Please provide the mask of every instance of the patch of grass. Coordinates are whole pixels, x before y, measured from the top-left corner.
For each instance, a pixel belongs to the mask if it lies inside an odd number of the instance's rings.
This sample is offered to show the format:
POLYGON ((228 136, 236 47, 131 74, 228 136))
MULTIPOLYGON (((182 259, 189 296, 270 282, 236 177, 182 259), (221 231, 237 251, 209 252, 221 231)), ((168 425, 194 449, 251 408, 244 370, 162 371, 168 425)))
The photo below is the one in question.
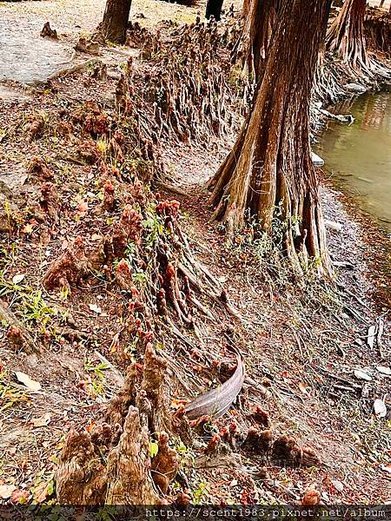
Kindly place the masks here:
POLYGON ((42 296, 42 291, 36 291, 29 294, 25 294, 22 298, 21 308, 24 318, 28 321, 32 321, 36 323, 45 327, 52 318, 57 315, 57 309, 48 306, 42 296))
POLYGON ((105 392, 105 380, 106 378, 105 371, 109 369, 109 367, 106 363, 102 362, 95 364, 89 360, 85 360, 84 368, 89 375, 89 391, 93 397, 104 396, 105 392))

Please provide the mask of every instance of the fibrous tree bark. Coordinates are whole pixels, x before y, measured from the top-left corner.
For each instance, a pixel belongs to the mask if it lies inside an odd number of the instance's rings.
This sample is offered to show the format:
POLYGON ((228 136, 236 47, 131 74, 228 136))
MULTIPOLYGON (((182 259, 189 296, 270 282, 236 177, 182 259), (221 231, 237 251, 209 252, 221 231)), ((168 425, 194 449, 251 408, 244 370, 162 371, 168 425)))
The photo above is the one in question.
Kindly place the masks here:
POLYGON ((126 34, 131 5, 131 0, 107 0, 103 20, 98 29, 103 36, 108 40, 115 43, 122 44, 126 42, 126 34))
POLYGON ((267 51, 271 38, 272 31, 276 21, 278 6, 281 0, 247 0, 244 5, 243 16, 244 14, 244 32, 246 43, 246 58, 248 69, 256 81, 260 81, 260 72, 265 61, 267 51))
POLYGON ((282 242, 285 254, 299 267, 299 257, 305 260, 309 256, 317 259, 320 266, 328 271, 329 265, 317 178, 311 159, 309 136, 309 108, 312 84, 320 45, 325 35, 331 0, 312 0, 309 5, 308 0, 282 0, 277 24, 272 37, 262 81, 258 89, 252 111, 242 129, 233 149, 209 184, 212 194, 212 202, 216 209, 214 215, 216 219, 225 221, 229 233, 243 226, 247 216, 256 218, 261 231, 272 235, 276 218, 283 229, 282 242))
POLYGON ((327 49, 335 53, 346 63, 357 69, 369 70, 370 64, 367 52, 367 47, 364 32, 364 21, 366 6, 366 0, 346 0, 343 5, 338 15, 334 20, 327 34, 326 41, 327 49))
POLYGON ((366 14, 364 25, 365 34, 368 48, 376 52, 380 51, 389 54, 391 50, 391 4, 390 7, 390 11, 382 10, 384 11, 376 10, 369 10, 366 14))
POLYGON ((208 0, 207 3, 206 9, 206 13, 205 15, 207 19, 210 19, 212 15, 217 22, 221 19, 221 12, 224 0, 208 0))

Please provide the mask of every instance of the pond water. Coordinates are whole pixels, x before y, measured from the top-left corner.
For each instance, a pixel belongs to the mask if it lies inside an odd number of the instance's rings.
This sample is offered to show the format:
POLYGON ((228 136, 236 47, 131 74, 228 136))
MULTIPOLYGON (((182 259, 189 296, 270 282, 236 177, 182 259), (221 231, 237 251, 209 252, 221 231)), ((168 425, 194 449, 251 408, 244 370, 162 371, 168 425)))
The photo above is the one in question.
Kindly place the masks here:
POLYGON ((391 231, 391 92, 376 94, 368 94, 361 96, 354 101, 345 103, 334 109, 334 113, 351 114, 355 117, 355 122, 351 125, 342 124, 335 121, 330 122, 327 130, 322 136, 315 150, 325 161, 325 170, 331 174, 338 187, 355 198, 363 209, 376 218, 385 229, 391 231))

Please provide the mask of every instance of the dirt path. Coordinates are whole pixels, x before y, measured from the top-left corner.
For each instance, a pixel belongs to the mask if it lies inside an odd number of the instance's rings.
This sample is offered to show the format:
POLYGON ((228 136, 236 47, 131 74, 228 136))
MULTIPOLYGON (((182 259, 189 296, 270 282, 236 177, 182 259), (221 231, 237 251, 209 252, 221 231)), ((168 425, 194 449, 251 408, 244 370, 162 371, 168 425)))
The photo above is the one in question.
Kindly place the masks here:
POLYGON ((104 1, 100 0, 96 1, 88 0, 82 3, 82 9, 79 1, 73 0, 61 0, 57 2, 29 2, 0 4, 0 80, 14 80, 26 83, 43 80, 58 69, 71 59, 73 54, 72 41, 82 28, 88 31, 94 28, 101 17, 104 1), (47 20, 57 29, 61 39, 57 41, 40 37, 40 31, 47 20))
MULTIPOLYGON (((100 22, 104 10, 105 0, 58 0, 52 1, 5 3, 0 2, 0 80, 13 80, 23 83, 31 84, 37 81, 44 81, 47 77, 63 67, 65 63, 72 59, 74 44, 80 34, 91 32, 100 22), (58 41, 40 37, 40 31, 47 20, 57 30, 59 37, 58 41)), ((138 0, 132 7, 132 18, 139 21, 145 26, 152 26, 162 20, 169 18, 173 21, 191 22, 195 19, 197 9, 151 0, 138 0)))

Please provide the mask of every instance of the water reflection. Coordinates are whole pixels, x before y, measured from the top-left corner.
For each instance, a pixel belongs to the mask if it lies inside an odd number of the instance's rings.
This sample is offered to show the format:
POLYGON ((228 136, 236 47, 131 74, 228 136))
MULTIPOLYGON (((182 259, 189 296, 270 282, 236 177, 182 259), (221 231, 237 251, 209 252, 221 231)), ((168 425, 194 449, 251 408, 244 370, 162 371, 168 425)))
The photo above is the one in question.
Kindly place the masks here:
POLYGON ((391 93, 360 96, 353 104, 348 102, 340 105, 336 112, 353 114, 356 119, 355 123, 349 126, 331 122, 327 130, 322 137, 317 152, 322 156, 326 163, 325 168, 333 174, 340 187, 351 194, 357 196, 363 208, 374 216, 378 218, 387 229, 391 230, 391 93))

